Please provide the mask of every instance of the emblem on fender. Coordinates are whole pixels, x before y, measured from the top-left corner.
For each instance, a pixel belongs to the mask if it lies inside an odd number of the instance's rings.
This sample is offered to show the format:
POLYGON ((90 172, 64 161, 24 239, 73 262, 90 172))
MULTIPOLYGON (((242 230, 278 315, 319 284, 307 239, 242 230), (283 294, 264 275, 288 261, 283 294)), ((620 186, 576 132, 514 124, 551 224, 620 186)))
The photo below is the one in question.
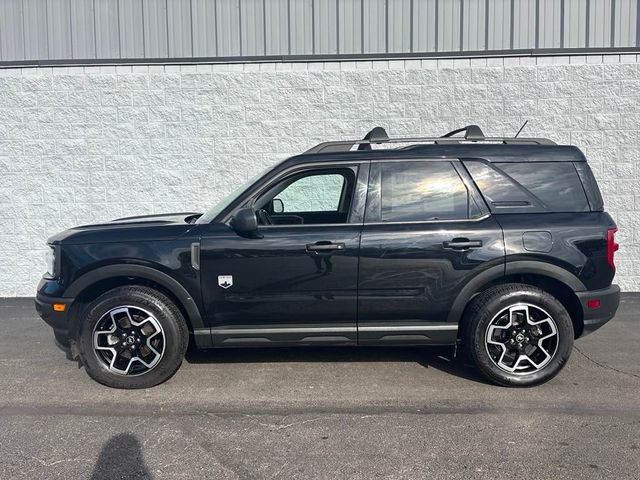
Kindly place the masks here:
POLYGON ((231 275, 219 275, 218 278, 218 285, 223 288, 226 289, 232 286, 233 284, 233 276, 231 275))

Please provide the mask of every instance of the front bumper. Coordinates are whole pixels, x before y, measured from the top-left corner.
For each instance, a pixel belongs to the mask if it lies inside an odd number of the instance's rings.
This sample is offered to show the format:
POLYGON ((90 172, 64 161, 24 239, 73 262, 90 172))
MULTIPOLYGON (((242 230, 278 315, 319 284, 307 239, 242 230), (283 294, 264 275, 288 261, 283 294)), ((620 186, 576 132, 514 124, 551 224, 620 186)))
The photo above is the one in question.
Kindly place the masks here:
POLYGON ((73 300, 69 298, 62 298, 50 297, 37 293, 35 300, 35 308, 41 318, 50 326, 56 330, 68 330, 68 313, 69 307, 73 300), (63 312, 53 310, 53 304, 63 304, 67 306, 63 312))
POLYGON ((59 296, 61 293, 61 287, 57 280, 44 278, 39 283, 35 299, 35 308, 39 315, 47 324, 53 328, 57 344, 63 347, 68 347, 69 343, 68 339, 69 333, 69 311, 74 299, 59 296), (54 311, 53 304, 63 304, 67 306, 63 311, 54 311))
POLYGON ((575 292, 583 309, 583 318, 584 328, 581 336, 585 336, 601 327, 614 317, 619 305, 620 297, 620 289, 618 285, 612 285, 604 289, 579 292, 575 292), (589 308, 587 304, 590 300, 600 300, 600 306, 596 308, 589 308))

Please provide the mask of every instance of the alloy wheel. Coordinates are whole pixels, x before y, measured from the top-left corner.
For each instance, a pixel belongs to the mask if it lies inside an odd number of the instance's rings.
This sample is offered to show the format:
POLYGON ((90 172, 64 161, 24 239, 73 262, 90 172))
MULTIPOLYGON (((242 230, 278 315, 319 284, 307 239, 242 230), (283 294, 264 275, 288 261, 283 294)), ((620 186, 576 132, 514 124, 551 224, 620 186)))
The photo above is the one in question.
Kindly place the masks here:
POLYGON ((141 308, 132 306, 120 306, 107 311, 97 322, 93 332, 93 345, 96 356, 109 370, 117 374, 130 376, 141 375, 153 369, 162 358, 165 348, 165 337, 163 328, 157 319, 149 312, 141 308))
POLYGON ((505 308, 492 318, 486 333, 485 340, 486 349, 492 362, 499 368, 510 373, 520 375, 527 375, 537 372, 547 365, 553 358, 558 348, 559 340, 557 325, 552 317, 543 309, 534 305, 525 303, 518 303, 505 308))

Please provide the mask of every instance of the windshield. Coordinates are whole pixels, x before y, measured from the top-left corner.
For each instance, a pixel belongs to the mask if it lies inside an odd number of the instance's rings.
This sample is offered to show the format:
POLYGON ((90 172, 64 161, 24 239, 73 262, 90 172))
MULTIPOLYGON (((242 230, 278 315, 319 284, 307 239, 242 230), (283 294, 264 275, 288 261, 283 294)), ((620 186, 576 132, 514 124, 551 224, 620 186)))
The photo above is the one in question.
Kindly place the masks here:
POLYGON ((210 223, 215 218, 234 200, 257 180, 267 174, 274 167, 268 167, 260 172, 260 173, 252 177, 223 198, 218 203, 203 214, 196 222, 197 224, 210 223))

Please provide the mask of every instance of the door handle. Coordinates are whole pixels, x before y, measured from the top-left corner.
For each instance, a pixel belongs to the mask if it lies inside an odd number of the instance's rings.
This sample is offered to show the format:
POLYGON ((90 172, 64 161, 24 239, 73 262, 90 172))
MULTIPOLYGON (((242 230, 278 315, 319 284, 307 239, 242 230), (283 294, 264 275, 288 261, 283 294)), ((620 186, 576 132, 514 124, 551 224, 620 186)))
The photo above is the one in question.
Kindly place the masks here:
POLYGON ((338 250, 343 250, 346 248, 344 243, 317 242, 313 244, 306 244, 306 251, 317 252, 322 252, 338 250))
POLYGON ((483 244, 481 240, 470 240, 466 238, 455 238, 450 241, 444 241, 442 246, 446 249, 464 250, 466 249, 482 247, 483 244))

